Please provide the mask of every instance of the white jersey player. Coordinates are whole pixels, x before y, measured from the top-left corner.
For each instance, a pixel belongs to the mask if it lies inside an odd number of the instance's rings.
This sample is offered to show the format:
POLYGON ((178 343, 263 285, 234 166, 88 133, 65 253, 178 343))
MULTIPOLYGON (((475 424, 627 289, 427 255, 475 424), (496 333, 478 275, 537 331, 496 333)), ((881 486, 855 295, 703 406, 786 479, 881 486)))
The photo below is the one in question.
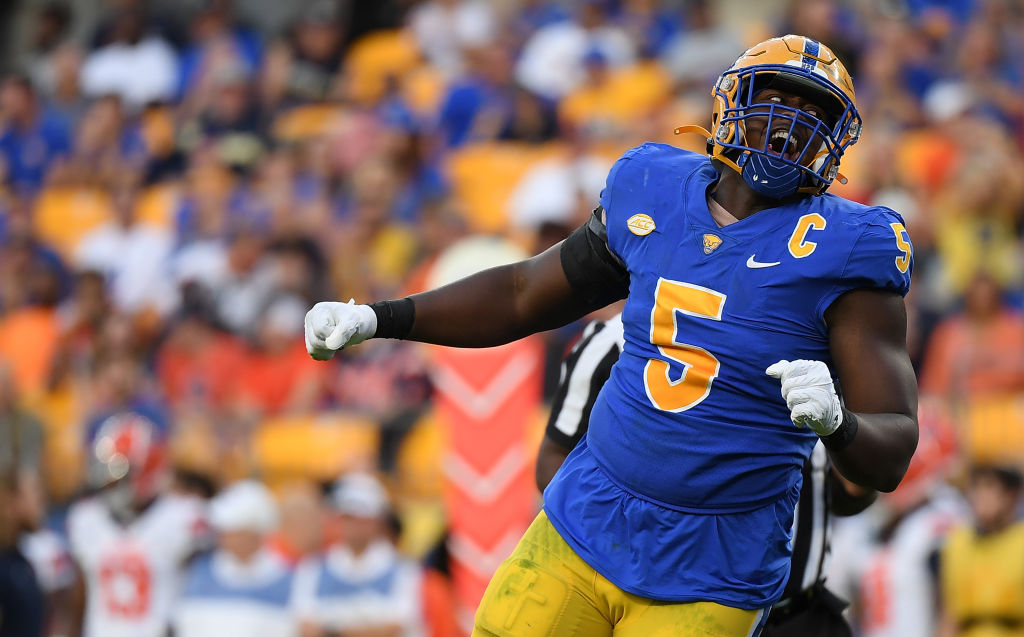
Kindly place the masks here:
POLYGON ((79 569, 85 589, 85 607, 83 633, 85 637, 161 637, 166 634, 174 601, 178 593, 183 563, 206 534, 202 501, 188 496, 172 494, 160 495, 164 470, 164 448, 157 429, 148 421, 133 414, 113 417, 99 427, 90 460, 90 482, 99 492, 94 496, 74 504, 69 513, 67 524, 70 552, 79 569))
POLYGON ((933 637, 938 616, 937 599, 937 556, 947 533, 966 515, 964 504, 957 492, 942 482, 943 473, 953 455, 953 439, 951 429, 932 412, 930 407, 922 404, 919 414, 920 434, 918 449, 899 488, 891 494, 885 494, 877 505, 863 515, 838 523, 833 539, 834 559, 828 580, 852 601, 858 633, 862 637, 933 637))

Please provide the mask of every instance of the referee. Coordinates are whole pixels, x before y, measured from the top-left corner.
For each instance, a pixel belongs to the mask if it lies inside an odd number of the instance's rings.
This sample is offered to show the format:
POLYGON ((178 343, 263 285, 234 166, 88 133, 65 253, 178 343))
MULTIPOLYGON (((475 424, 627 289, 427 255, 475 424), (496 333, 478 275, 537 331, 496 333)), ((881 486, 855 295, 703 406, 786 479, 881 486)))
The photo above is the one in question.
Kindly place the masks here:
MULTIPOLYGON (((790 575, 781 600, 773 606, 761 637, 851 637, 852 631, 841 614, 847 603, 824 587, 824 569, 829 550, 830 517, 852 515, 861 511, 873 502, 876 494, 853 485, 833 472, 828 455, 819 440, 803 468, 803 484, 793 523, 793 553, 790 575)), ((586 433, 592 408, 623 347, 623 330, 620 314, 608 320, 591 322, 585 329, 579 342, 571 351, 563 363, 560 381, 536 464, 537 487, 543 491, 571 450, 586 433)))

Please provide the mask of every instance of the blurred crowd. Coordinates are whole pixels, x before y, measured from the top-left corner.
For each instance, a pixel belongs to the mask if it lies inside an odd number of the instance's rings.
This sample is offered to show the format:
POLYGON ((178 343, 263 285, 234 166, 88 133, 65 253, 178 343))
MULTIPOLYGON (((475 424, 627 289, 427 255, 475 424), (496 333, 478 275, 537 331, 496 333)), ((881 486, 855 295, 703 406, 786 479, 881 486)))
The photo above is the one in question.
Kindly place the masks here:
MULTIPOLYGON (((564 238, 595 206, 607 170, 621 151, 650 139, 703 151, 703 139, 671 136, 677 124, 709 124, 711 84, 748 45, 792 31, 832 46, 853 75, 866 133, 845 159, 833 192, 864 203, 890 206, 904 215, 915 247, 914 285, 908 300, 910 349, 924 399, 951 432, 927 471, 921 499, 968 489, 969 464, 1008 466, 1024 461, 1024 162, 1024 6, 1011 0, 775 0, 753 14, 743 3, 700 0, 306 0, 274 6, 283 26, 273 29, 246 21, 230 0, 172 3, 108 0, 86 20, 75 1, 14 4, 25 31, 0 84, 0 467, 4 547, 20 540, 52 599, 51 634, 63 634, 82 557, 69 530, 94 491, 118 472, 104 456, 114 431, 146 431, 175 477, 142 497, 227 500, 195 520, 197 543, 235 557, 210 558, 228 572, 262 568, 270 591, 300 558, 355 540, 355 552, 330 549, 321 570, 294 576, 309 590, 301 614, 305 634, 415 635, 451 631, 443 586, 422 585, 439 571, 416 565, 442 537, 443 524, 409 518, 440 499, 428 363, 418 346, 376 340, 321 364, 308 359, 301 336, 304 311, 318 299, 390 299, 424 288, 436 256, 467 235, 496 233, 535 253, 564 238), (318 593, 362 595, 367 588, 410 597, 408 618, 361 603, 361 613, 315 606, 318 593), (369 632, 333 621, 339 616, 365 617, 369 632), (330 579, 331 568, 362 583, 330 579), (261 541, 272 532, 273 557, 261 541), (355 487, 338 478, 356 472, 355 487)), ((572 326, 546 335, 549 391, 557 382, 558 361, 580 329, 572 326)), ((189 585, 209 585, 198 572, 210 563, 190 561, 189 585)), ((904 519, 894 506, 875 516, 883 527, 904 519)), ((167 599, 155 633, 173 619, 167 599)), ((177 506, 174 524, 183 524, 190 506, 177 506)), ((179 621, 206 621, 203 608, 179 621)), ((962 505, 951 519, 969 519, 962 505)))

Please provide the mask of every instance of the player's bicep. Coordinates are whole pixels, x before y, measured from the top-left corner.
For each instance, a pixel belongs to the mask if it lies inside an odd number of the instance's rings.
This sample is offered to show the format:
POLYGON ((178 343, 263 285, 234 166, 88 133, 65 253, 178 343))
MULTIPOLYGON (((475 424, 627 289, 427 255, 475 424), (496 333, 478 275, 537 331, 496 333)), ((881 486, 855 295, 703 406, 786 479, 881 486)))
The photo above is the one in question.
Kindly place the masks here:
POLYGON ((916 418, 917 398, 917 381, 906 348, 907 315, 904 300, 897 292, 873 289, 856 289, 843 295, 830 305, 825 314, 829 330, 830 349, 839 379, 847 409, 860 413, 894 413, 916 418))

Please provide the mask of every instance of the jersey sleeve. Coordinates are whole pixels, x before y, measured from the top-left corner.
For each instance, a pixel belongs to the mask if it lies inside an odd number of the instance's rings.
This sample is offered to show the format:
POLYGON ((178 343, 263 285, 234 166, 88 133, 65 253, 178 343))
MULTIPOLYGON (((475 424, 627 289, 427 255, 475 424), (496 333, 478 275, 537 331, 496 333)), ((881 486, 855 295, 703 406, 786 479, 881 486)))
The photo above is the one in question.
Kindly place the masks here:
POLYGON ((818 307, 819 318, 823 318, 829 306, 844 293, 857 289, 875 289, 892 291, 904 296, 908 293, 913 269, 913 248, 901 217, 890 209, 879 208, 877 213, 866 222, 860 234, 855 240, 845 263, 834 279, 831 287, 821 300, 818 307))
MULTIPOLYGON (((628 150, 614 163, 607 176, 605 186, 600 195, 600 204, 605 214, 605 227, 611 225, 618 228, 618 218, 624 211, 623 207, 636 189, 634 185, 635 180, 632 174, 639 159, 641 160, 647 145, 643 145, 628 150)), ((610 250, 620 262, 625 262, 621 250, 621 246, 614 245, 613 239, 606 229, 606 240, 610 250)))

